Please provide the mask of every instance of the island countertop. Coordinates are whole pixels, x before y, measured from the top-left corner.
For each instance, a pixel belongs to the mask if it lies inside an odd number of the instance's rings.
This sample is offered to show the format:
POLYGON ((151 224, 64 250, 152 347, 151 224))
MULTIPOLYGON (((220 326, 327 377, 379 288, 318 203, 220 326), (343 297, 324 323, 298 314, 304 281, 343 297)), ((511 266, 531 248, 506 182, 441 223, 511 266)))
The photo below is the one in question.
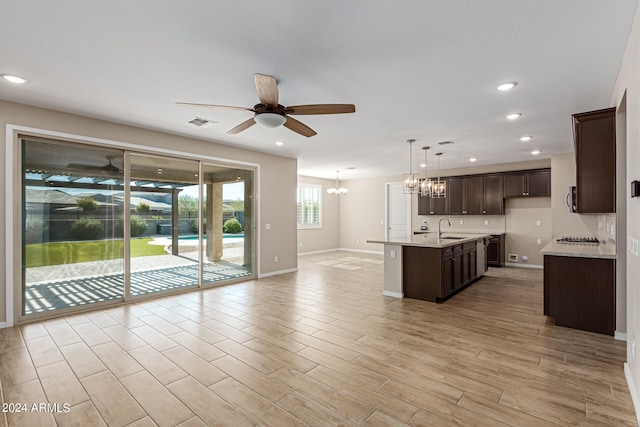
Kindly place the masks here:
POLYGON ((399 238, 387 240, 367 240, 367 243, 376 243, 392 245, 412 246, 436 248, 442 248, 452 246, 458 244, 475 241, 484 238, 488 238, 492 236, 489 234, 457 233, 443 233, 439 240, 436 232, 429 232, 431 233, 413 235, 406 238, 399 238))

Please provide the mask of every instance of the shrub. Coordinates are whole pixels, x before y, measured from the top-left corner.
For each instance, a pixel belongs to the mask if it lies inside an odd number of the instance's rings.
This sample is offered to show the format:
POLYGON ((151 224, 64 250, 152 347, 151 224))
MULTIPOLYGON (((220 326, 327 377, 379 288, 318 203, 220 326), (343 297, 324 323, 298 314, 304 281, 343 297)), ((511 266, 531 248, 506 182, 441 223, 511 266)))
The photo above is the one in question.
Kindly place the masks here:
MULTIPOLYGON (((137 216, 130 216, 130 237, 137 237, 143 234, 146 230, 148 226, 147 222, 143 219, 137 216)), ((118 218, 115 223, 114 230, 116 236, 124 236, 124 218, 118 218)))
POLYGON ((144 202, 140 202, 135 208, 136 212, 144 213, 149 212, 151 211, 150 205, 144 202))
POLYGON ((223 227, 223 232, 228 233, 234 234, 239 233, 243 231, 242 226, 238 220, 234 218, 233 218, 224 222, 223 227))
POLYGON ((104 235, 104 226, 102 222, 95 219, 82 218, 75 221, 71 226, 71 235, 77 239, 84 240, 96 240, 104 235))
POLYGON ((90 197, 81 197, 76 200, 77 205, 85 211, 93 211, 97 209, 97 204, 95 200, 94 200, 90 197))

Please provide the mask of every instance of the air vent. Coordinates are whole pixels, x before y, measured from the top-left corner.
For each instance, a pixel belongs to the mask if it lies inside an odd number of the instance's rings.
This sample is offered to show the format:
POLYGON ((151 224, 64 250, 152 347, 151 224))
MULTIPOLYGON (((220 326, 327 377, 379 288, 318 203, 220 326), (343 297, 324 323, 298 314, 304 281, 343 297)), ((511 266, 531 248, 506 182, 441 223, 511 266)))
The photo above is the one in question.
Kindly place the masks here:
POLYGON ((195 117, 188 121, 188 123, 198 127, 209 127, 214 125, 218 123, 218 122, 211 120, 206 119, 197 117, 195 117))
POLYGON ((439 144, 437 145, 447 145, 455 143, 452 141, 442 141, 437 143, 439 144))

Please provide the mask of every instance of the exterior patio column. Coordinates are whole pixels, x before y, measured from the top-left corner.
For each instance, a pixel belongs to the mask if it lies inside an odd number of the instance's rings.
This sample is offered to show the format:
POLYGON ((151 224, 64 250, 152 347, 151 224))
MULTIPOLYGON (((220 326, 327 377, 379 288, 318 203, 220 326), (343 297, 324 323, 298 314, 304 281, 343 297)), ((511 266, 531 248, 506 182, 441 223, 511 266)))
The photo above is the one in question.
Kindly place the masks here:
POLYGON ((178 202, 180 190, 173 189, 172 193, 172 239, 172 255, 176 256, 179 255, 179 206, 178 202))
POLYGON ((223 236, 222 223, 223 216, 222 183, 213 183, 207 185, 207 211, 209 218, 207 218, 207 257, 209 261, 218 261, 222 258, 223 252, 223 245, 222 240, 223 236))
POLYGON ((252 255, 253 245, 249 243, 254 241, 253 240, 253 173, 245 173, 244 176, 244 258, 243 265, 252 272, 253 265, 253 257, 252 255))

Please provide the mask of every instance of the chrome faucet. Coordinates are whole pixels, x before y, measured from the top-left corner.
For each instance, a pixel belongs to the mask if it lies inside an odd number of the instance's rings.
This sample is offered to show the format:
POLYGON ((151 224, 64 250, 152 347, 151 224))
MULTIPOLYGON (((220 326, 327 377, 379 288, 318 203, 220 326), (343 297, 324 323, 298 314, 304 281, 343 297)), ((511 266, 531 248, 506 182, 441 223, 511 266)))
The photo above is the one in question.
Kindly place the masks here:
POLYGON ((446 220, 449 226, 451 226, 449 219, 443 217, 439 219, 438 224, 438 239, 442 238, 441 237, 442 232, 441 231, 441 224, 442 220, 446 220))

